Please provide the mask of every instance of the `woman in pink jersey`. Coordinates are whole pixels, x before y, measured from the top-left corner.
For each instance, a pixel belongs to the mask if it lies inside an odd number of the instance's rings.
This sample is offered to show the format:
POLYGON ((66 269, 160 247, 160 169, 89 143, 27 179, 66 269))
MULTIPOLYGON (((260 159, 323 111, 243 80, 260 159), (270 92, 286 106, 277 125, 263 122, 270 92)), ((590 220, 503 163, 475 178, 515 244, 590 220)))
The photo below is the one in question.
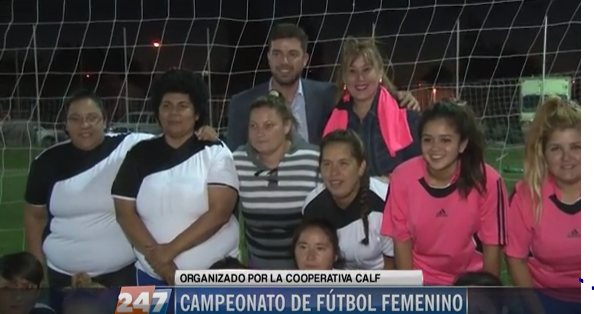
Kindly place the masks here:
POLYGON ((546 312, 567 314, 580 313, 580 284, 578 280, 581 270, 581 112, 579 107, 561 99, 554 98, 549 100, 538 108, 529 132, 526 147, 524 179, 517 184, 511 199, 509 223, 509 241, 505 249, 510 273, 516 286, 555 289, 561 290, 542 290, 539 294, 540 302, 546 312))
POLYGON ((484 163, 483 154, 485 146, 483 137, 470 109, 454 100, 445 100, 430 106, 422 115, 419 126, 422 156, 410 160, 397 167, 391 177, 382 226, 382 233, 394 239, 396 269, 422 269, 425 285, 452 285, 457 277, 464 272, 483 270, 498 276, 500 271, 499 250, 506 241, 505 217, 507 209, 507 197, 500 175, 492 168, 484 163))

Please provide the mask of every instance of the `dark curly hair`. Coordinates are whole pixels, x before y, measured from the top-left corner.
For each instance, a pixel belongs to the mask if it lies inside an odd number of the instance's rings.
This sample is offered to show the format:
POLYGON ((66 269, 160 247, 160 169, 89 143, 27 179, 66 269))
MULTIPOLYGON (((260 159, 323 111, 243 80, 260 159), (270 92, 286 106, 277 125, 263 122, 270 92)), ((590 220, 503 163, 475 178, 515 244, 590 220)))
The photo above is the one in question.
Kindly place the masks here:
POLYGON ((197 75, 189 71, 180 69, 173 69, 166 72, 154 81, 151 90, 150 106, 157 118, 159 115, 159 108, 164 96, 169 93, 178 93, 187 94, 194 108, 195 114, 199 116, 194 126, 195 131, 205 124, 209 99, 208 88, 207 84, 201 75, 197 75))

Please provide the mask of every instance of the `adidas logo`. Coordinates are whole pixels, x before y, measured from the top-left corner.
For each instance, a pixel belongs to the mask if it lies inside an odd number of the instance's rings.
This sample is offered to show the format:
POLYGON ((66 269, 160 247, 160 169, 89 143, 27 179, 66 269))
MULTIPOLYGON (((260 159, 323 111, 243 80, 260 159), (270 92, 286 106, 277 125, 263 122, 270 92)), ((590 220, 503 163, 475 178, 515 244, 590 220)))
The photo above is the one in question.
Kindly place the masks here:
POLYGON ((576 229, 573 229, 568 235, 569 238, 574 238, 581 237, 581 236, 580 232, 576 229))
POLYGON ((443 209, 441 209, 436 215, 436 217, 440 217, 438 218, 444 217, 448 217, 447 212, 443 209))

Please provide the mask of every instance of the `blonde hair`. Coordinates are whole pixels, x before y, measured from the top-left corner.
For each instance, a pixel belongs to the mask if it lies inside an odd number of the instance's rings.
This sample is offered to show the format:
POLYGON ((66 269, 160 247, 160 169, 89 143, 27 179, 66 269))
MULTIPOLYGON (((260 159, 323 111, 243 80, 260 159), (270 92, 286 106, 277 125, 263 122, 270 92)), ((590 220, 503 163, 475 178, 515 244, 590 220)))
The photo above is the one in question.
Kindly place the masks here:
POLYGON ((542 187, 547 176, 547 168, 544 156, 545 147, 551 136, 555 131, 559 130, 574 129, 581 130, 581 110, 579 106, 573 102, 556 97, 546 100, 537 110, 533 121, 527 133, 527 140, 525 149, 524 168, 524 181, 529 189, 533 205, 533 213, 535 221, 539 220, 542 214, 542 187))
POLYGON ((391 93, 395 93, 397 90, 393 83, 389 80, 382 56, 377 47, 375 39, 369 38, 361 38, 347 37, 344 42, 341 51, 341 56, 339 68, 339 74, 336 79, 336 84, 338 88, 337 101, 343 96, 344 80, 347 73, 348 69, 357 58, 361 57, 380 74, 382 85, 388 89, 391 93))

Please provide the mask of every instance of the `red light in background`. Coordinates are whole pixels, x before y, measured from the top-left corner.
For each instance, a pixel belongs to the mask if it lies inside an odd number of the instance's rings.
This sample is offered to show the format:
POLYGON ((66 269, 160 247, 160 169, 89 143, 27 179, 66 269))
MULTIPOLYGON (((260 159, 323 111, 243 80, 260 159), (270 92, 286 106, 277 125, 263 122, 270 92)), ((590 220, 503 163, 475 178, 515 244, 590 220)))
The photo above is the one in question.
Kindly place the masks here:
POLYGON ((158 48, 162 45, 158 42, 156 41, 155 41, 152 43, 153 47, 158 48))
POLYGON ((88 74, 85 75, 86 78, 90 78, 90 75, 88 74))

